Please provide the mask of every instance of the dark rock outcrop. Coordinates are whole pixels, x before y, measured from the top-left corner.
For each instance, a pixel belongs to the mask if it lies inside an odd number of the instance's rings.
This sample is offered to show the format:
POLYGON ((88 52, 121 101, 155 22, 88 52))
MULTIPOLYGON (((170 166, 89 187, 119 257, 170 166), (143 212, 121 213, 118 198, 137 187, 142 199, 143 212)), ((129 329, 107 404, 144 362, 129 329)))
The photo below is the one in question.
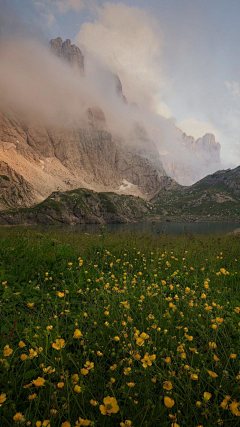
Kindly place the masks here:
POLYGON ((9 167, 7 163, 0 161, 0 210, 6 209, 14 207, 18 207, 31 206, 34 201, 34 191, 32 187, 21 175, 17 173, 9 167))

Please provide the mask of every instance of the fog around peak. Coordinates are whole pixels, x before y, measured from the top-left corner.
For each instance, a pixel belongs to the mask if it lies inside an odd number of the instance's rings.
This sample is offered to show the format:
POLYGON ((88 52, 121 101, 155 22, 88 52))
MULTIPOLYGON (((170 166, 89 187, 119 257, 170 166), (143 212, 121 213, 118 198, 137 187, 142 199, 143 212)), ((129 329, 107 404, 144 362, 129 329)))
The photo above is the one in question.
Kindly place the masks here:
MULTIPOLYGON (((33 28, 11 18, 12 31, 3 30, 0 34, 0 57, 1 61, 0 76, 0 109, 10 111, 23 121, 33 121, 51 126, 80 127, 86 125, 86 113, 89 108, 97 107, 103 111, 106 119, 106 130, 110 131, 115 139, 124 140, 124 146, 131 146, 136 125, 140 123, 146 132, 146 141, 152 141, 160 154, 170 153, 172 163, 177 162, 186 170, 189 164, 202 177, 220 167, 213 163, 203 170, 198 158, 184 148, 184 142, 180 132, 176 131, 176 120, 161 96, 169 85, 162 53, 165 40, 157 21, 141 8, 127 6, 122 3, 104 3, 101 7, 91 2, 96 17, 95 21, 83 23, 73 42, 82 49, 85 59, 85 77, 80 76, 79 70, 71 67, 68 63, 57 57, 51 51, 47 37, 38 29, 32 38, 33 28), (116 93, 116 75, 120 78, 127 103, 116 93)), ((204 133, 210 132, 216 128, 205 122, 204 133)), ((68 6, 81 8, 80 3, 68 2, 68 6)))

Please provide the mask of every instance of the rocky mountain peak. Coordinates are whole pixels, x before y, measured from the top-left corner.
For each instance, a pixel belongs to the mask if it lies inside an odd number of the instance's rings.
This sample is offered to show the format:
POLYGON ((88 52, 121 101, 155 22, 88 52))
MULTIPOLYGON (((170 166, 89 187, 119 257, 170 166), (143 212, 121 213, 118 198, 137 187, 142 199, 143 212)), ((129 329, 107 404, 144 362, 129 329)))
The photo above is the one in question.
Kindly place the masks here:
POLYGON ((202 145, 203 148, 209 150, 207 151, 211 151, 213 150, 220 154, 221 145, 217 142, 216 143, 215 136, 211 133, 206 133, 202 138, 198 138, 195 143, 197 144, 195 145, 202 144, 202 145))
POLYGON ((55 39, 51 39, 50 42, 49 41, 52 50, 58 57, 63 58, 69 62, 71 64, 76 67, 78 67, 82 74, 84 71, 84 56, 81 51, 76 45, 72 44, 70 39, 65 39, 67 40, 63 42, 63 41, 60 36, 55 39))

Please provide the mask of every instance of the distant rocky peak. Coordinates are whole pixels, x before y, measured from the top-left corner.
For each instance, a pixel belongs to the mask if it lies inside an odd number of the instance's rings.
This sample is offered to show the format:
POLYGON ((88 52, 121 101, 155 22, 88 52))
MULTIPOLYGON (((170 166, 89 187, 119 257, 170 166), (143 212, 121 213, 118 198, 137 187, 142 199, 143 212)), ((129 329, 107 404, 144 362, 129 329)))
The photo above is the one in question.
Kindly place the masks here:
POLYGON ((220 154, 221 147, 220 143, 216 142, 215 137, 214 135, 210 133, 206 133, 202 138, 198 138, 195 143, 197 144, 195 145, 202 145, 203 148, 209 150, 207 151, 214 150, 220 154))
POLYGON ((117 76, 119 75, 114 75, 115 78, 116 90, 118 96, 121 97, 125 104, 126 103, 127 105, 127 100, 123 93, 123 90, 121 81, 119 77, 117 76))
POLYGON ((81 51, 76 45, 72 44, 70 39, 66 39, 63 43, 62 38, 58 37, 55 39, 50 40, 49 44, 50 44, 52 50, 58 57, 63 58, 75 67, 78 67, 82 75, 84 72, 84 56, 81 51))

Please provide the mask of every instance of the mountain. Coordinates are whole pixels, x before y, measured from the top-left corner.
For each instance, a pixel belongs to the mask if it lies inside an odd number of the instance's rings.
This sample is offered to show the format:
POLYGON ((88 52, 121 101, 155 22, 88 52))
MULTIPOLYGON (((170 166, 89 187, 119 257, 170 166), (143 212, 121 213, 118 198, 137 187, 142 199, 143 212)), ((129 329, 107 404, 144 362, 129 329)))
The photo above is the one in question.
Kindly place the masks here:
MULTIPOLYGON (((153 198, 157 194, 175 190, 180 187, 172 177, 181 180, 181 176, 185 176, 187 181, 192 182, 193 176, 198 177, 199 170, 203 170, 203 156, 205 163, 218 162, 220 148, 210 134, 196 141, 176 130, 181 141, 183 154, 187 151, 197 160, 192 164, 200 166, 193 171, 187 162, 182 164, 180 155, 161 156, 155 143, 149 136, 143 125, 136 120, 128 137, 119 134, 110 130, 103 107, 93 103, 93 105, 87 105, 83 114, 72 126, 64 115, 58 120, 58 124, 49 120, 20 114, 18 109, 10 108, 0 110, 0 210, 11 209, 15 207, 28 207, 38 204, 57 191, 61 193, 78 189, 92 190, 98 192, 113 192, 117 194, 134 195, 146 200, 153 198)), ((84 56, 81 50, 68 39, 64 41, 59 37, 50 41, 49 48, 53 55, 76 70, 83 82, 86 74, 84 62, 84 56)), ((112 75, 115 86, 115 95, 123 108, 129 107, 128 101, 124 94, 121 82, 118 76, 112 75)), ((109 82, 104 82, 107 91, 109 82)), ((14 98, 12 102, 14 108, 14 98)))
POLYGON ((240 166, 233 170, 219 171, 206 177, 190 187, 183 187, 172 181, 171 185, 168 177, 162 177, 162 186, 158 193, 149 201, 130 195, 122 195, 111 192, 95 192, 91 190, 83 189, 61 192, 53 192, 47 199, 33 207, 27 208, 12 209, 4 212, 0 212, 0 224, 4 225, 15 224, 68 224, 73 225, 89 223, 103 224, 108 223, 120 223, 145 220, 160 221, 225 221, 240 222, 240 217, 240 166))
MULTIPOLYGON (((5 164, 18 178, 14 184, 21 196, 16 205, 28 206, 42 201, 54 191, 64 191, 79 188, 87 188, 97 191, 113 191, 125 194, 133 194, 145 199, 154 194, 161 186, 161 180, 165 173, 160 161, 158 170, 145 156, 141 156, 136 150, 132 150, 126 145, 121 143, 109 132, 104 112, 99 106, 94 105, 90 108, 86 108, 85 116, 73 126, 69 126, 68 122, 63 119, 61 125, 44 123, 40 120, 18 116, 10 110, 0 111, 0 151, 2 162, 0 166, 0 174, 5 175, 5 164), (21 190, 22 182, 26 185, 26 191, 21 190)), ((71 43, 68 38, 65 42, 60 37, 51 40, 49 46, 51 51, 61 60, 66 62, 71 66, 79 70, 79 79, 84 79, 84 57, 80 49, 71 43)), ((0 195, 0 209, 11 208, 15 199, 11 196, 11 191, 5 191, 4 195, 0 195)), ((114 76, 116 85, 116 94, 125 105, 127 101, 122 90, 122 86, 118 76, 114 76)), ((159 157, 157 151, 154 158, 159 157)), ((173 181, 169 179, 170 187, 173 181)))
POLYGON ((164 212, 165 216, 172 220, 209 221, 240 221, 240 165, 238 168, 218 171, 213 174, 207 176, 190 187, 178 187, 178 189, 168 192, 164 194, 161 192, 153 197, 150 201, 157 207, 158 211, 164 212))
MULTIPOLYGON (((17 119, 3 113, 0 114, 0 151, 2 161, 25 182, 32 188, 32 200, 36 203, 44 199, 54 190, 59 190, 63 191, 75 188, 90 188, 96 191, 124 191, 123 179, 129 183, 133 193, 147 199, 146 193, 153 194, 161 187, 162 174, 158 171, 144 158, 118 147, 111 134, 100 127, 99 122, 104 118, 97 116, 97 110, 92 109, 88 113, 89 117, 87 122, 88 126, 76 129, 70 129, 63 127, 46 127, 38 123, 22 123, 17 119)), ((5 168, 1 163, 0 168, 0 174, 4 174, 5 168)), ((29 201, 23 194, 23 199, 28 207, 29 201)))
POLYGON ((210 133, 205 134, 203 137, 196 140, 191 136, 186 135, 180 129, 176 128, 176 132, 181 142, 182 148, 181 152, 171 153, 167 152, 161 156, 161 161, 166 173, 182 185, 190 185, 210 173, 221 168, 220 155, 221 145, 215 140, 215 136, 210 133))

